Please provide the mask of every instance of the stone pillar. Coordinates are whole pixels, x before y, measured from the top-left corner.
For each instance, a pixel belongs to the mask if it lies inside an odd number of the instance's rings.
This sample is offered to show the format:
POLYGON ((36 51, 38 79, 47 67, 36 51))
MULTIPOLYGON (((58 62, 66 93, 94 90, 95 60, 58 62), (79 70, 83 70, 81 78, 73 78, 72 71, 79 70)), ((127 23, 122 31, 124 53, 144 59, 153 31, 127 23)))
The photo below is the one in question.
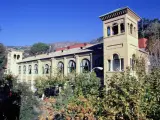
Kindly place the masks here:
POLYGON ((110 70, 113 71, 113 60, 111 58, 111 63, 110 70))
POLYGON ((68 65, 66 57, 64 57, 64 75, 67 76, 68 70, 68 65))
POLYGON ((23 82, 23 64, 20 64, 21 68, 20 81, 21 82, 23 82))
POLYGON ((121 27, 119 22, 118 27, 118 34, 121 34, 121 27))
POLYGON ((74 56, 76 57, 76 73, 79 74, 80 72, 80 65, 79 56, 78 55, 74 56))
POLYGON ((112 26, 110 26, 110 36, 112 36, 113 35, 112 30, 112 26))
POLYGON ((25 79, 26 77, 25 81, 27 84, 28 80, 28 74, 29 76, 28 71, 28 63, 26 62, 25 66, 26 64, 26 73, 25 74, 26 76, 25 79))
POLYGON ((43 72, 42 74, 42 64, 41 60, 38 60, 38 75, 41 76, 42 76, 43 72))
POLYGON ((57 70, 57 66, 56 59, 55 58, 51 58, 51 73, 52 71, 51 76, 57 75, 56 74, 57 70))

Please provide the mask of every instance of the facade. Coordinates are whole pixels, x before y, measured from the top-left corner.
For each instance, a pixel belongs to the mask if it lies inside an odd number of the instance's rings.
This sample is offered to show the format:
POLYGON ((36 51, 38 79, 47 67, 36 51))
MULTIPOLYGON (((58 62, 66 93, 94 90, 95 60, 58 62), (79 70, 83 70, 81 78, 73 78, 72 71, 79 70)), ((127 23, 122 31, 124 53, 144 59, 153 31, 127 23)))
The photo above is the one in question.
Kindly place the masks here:
POLYGON ((17 63, 20 61, 22 61, 23 52, 21 51, 10 49, 9 51, 8 49, 7 60, 7 68, 5 72, 7 74, 11 74, 18 75, 17 67, 17 63))
MULTIPOLYGON (((59 48, 54 52, 46 54, 43 54, 22 59, 16 63, 16 67, 13 66, 12 70, 17 72, 14 73, 19 76, 19 80, 24 82, 28 82, 32 86, 34 86, 34 80, 39 76, 49 76, 56 75, 57 71, 61 72, 65 76, 75 71, 77 73, 81 73, 85 71, 90 71, 97 67, 102 67, 102 70, 95 69, 97 76, 105 79, 105 76, 108 75, 109 76, 117 72, 121 72, 125 71, 126 67, 132 67, 133 58, 132 60, 133 55, 136 55, 144 57, 147 59, 148 55, 144 50, 139 47, 139 43, 141 44, 138 39, 138 22, 141 18, 133 12, 130 8, 126 7, 125 8, 121 8, 114 11, 101 16, 100 17, 103 23, 103 42, 98 44, 78 44, 66 47, 67 48, 59 48)), ((11 57, 14 58, 14 56, 11 57)))

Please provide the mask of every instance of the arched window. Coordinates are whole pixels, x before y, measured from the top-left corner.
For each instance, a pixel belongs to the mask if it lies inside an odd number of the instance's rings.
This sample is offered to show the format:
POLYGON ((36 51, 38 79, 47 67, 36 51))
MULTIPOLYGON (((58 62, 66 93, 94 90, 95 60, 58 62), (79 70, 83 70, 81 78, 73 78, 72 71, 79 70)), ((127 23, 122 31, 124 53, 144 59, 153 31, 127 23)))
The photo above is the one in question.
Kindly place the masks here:
POLYGON ((29 74, 33 73, 32 72, 32 67, 33 66, 29 65, 28 70, 29 70, 29 74))
POLYGON ((80 66, 81 68, 81 72, 84 72, 82 73, 90 71, 90 61, 87 59, 83 59, 80 66))
POLYGON ((118 24, 116 23, 114 23, 112 29, 112 33, 113 35, 117 35, 118 33, 118 24))
POLYGON ((132 35, 133 31, 133 26, 134 25, 130 24, 130 32, 132 35))
POLYGON ((110 27, 107 27, 107 36, 110 36, 111 34, 110 27))
POLYGON ((24 64, 23 69, 23 74, 26 74, 26 66, 24 64))
POLYGON ((14 54, 14 59, 16 59, 16 54, 14 54))
POLYGON ((125 31, 124 23, 121 23, 120 25, 121 33, 124 33, 125 31))
POLYGON ((37 74, 38 74, 38 65, 36 63, 34 66, 34 73, 37 74))
POLYGON ((17 55, 17 60, 21 59, 20 58, 20 55, 17 55))
POLYGON ((120 69, 120 60, 118 54, 114 54, 113 57, 113 71, 119 71, 120 69))
POLYGON ((76 63, 72 60, 70 60, 68 66, 68 72, 71 73, 76 70, 76 63))
POLYGON ((64 66, 63 62, 59 62, 58 64, 58 68, 59 72, 63 74, 64 72, 64 66))
POLYGON ((19 66, 19 74, 21 74, 21 66, 19 66))
POLYGON ((49 65, 47 63, 45 66, 45 74, 49 74, 49 65))

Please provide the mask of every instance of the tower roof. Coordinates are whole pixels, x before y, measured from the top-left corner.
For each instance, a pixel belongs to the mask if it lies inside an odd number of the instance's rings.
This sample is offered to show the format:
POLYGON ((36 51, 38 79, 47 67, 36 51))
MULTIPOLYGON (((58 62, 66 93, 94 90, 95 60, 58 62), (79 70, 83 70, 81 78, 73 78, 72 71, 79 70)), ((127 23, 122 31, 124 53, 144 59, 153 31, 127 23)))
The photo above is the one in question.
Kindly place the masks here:
POLYGON ((102 21, 110 19, 118 16, 126 14, 130 12, 134 14, 134 15, 137 19, 138 20, 142 19, 132 10, 127 6, 128 7, 125 7, 119 8, 110 12, 100 16, 99 17, 102 21))

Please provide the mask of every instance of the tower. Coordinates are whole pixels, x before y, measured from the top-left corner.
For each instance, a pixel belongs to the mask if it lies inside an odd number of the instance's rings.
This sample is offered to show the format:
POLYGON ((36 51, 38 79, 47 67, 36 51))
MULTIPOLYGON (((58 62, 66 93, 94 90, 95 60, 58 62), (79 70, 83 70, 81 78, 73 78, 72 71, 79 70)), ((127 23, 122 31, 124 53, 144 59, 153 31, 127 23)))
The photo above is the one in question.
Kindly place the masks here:
POLYGON ((105 78, 106 74, 110 76, 112 74, 116 72, 121 72, 125 70, 126 68, 127 67, 131 65, 131 59, 134 53, 135 54, 137 53, 135 52, 139 49, 138 46, 138 22, 140 19, 140 17, 133 11, 128 7, 123 7, 125 8, 121 8, 100 16, 100 18, 103 22, 103 43, 104 69, 104 76, 105 78))

